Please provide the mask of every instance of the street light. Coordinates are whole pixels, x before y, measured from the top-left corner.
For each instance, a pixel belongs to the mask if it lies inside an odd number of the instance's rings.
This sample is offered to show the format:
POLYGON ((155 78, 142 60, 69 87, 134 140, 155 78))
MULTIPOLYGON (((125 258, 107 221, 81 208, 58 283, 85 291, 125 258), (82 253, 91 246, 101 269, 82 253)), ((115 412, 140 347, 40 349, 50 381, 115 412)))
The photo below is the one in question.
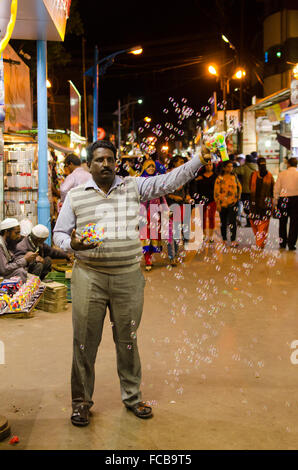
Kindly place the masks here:
POLYGON ((208 70, 211 75, 216 76, 220 79, 220 85, 223 92, 224 117, 224 128, 225 132, 227 130, 226 115, 226 107, 227 95, 229 92, 229 83, 231 78, 240 79, 242 83, 242 80, 246 74, 245 70, 241 68, 237 69, 234 75, 230 76, 230 77, 225 75, 225 74, 222 75, 218 73, 216 66, 215 66, 211 64, 208 66, 208 70))
POLYGON ((94 59, 94 65, 84 74, 93 77, 94 84, 93 97, 93 141, 97 141, 98 116, 98 86, 99 76, 104 74, 109 66, 113 65, 116 56, 127 53, 130 53, 134 55, 140 55, 143 51, 142 46, 134 46, 134 47, 121 50, 107 56, 100 60, 98 60, 98 48, 99 47, 95 46, 94 59), (102 66, 99 68, 100 64, 102 66))
POLYGON ((121 106, 121 102, 119 98, 118 103, 118 110, 113 113, 114 115, 118 115, 118 156, 120 159, 121 151, 121 112, 127 110, 130 105, 137 104, 142 104, 143 102, 143 100, 142 99, 138 99, 134 101, 130 101, 130 102, 121 106))
POLYGON ((140 46, 138 46, 129 51, 129 53, 136 55, 138 55, 142 53, 143 51, 142 47, 140 46))
POLYGON ((226 36, 222 34, 222 36, 221 36, 224 42, 228 43, 230 48, 234 50, 236 50, 235 46, 232 44, 226 36))
POLYGON ((217 76, 217 70, 213 65, 209 65, 208 70, 210 74, 217 76))
POLYGON ((233 78, 240 79, 244 78, 246 74, 245 70, 241 69, 238 69, 234 75, 233 78))

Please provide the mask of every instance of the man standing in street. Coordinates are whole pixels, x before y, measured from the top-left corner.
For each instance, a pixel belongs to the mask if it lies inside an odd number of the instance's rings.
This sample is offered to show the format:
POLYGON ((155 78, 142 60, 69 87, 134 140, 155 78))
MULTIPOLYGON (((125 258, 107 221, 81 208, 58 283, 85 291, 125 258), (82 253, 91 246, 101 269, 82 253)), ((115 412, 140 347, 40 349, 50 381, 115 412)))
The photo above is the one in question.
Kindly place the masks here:
POLYGON ((23 283, 26 283, 29 264, 35 261, 37 254, 32 251, 28 251, 25 255, 16 259, 13 253, 16 244, 21 240, 20 229, 20 224, 17 219, 11 218, 6 218, 0 224, 0 275, 5 278, 10 278, 15 276, 20 277, 23 283))
POLYGON ((120 178, 116 173, 116 149, 110 141, 96 141, 89 147, 87 160, 92 178, 85 184, 71 190, 67 195, 54 229, 54 241, 61 249, 75 252, 75 263, 72 276, 73 327, 74 331, 72 375, 71 379, 73 412, 71 418, 72 424, 82 426, 89 424, 89 410, 93 404, 92 398, 95 378, 94 368, 97 351, 101 338, 106 311, 108 306, 113 327, 113 336, 117 353, 117 366, 120 383, 122 400, 127 409, 132 411, 138 418, 152 418, 152 408, 141 400, 141 366, 137 344, 137 331, 142 316, 145 280, 140 268, 142 252, 138 229, 140 210, 140 203, 166 195, 195 177, 201 165, 207 163, 203 156, 192 160, 169 173, 148 178, 134 177, 120 178), (89 245, 79 237, 85 224, 95 223, 106 226, 103 245, 99 247, 94 243, 89 245))
POLYGON ((298 181, 297 158, 293 157, 288 160, 287 164, 288 168, 280 173, 275 184, 274 191, 274 203, 280 212, 279 227, 280 248, 285 248, 288 244, 288 249, 292 251, 296 250, 296 245, 298 233, 298 181), (288 219, 290 220, 289 229, 287 227, 288 219))
POLYGON ((60 186, 60 193, 61 203, 63 203, 67 194, 69 190, 75 187, 88 181, 91 177, 90 173, 85 170, 81 165, 81 160, 76 154, 70 154, 66 156, 64 163, 65 172, 67 176, 64 182, 60 186))
POLYGON ((250 182, 252 174, 259 169, 254 161, 252 155, 246 155, 245 160, 245 164, 241 166, 236 167, 234 170, 241 182, 242 187, 241 200, 243 204, 244 213, 246 214, 246 223, 245 227, 251 227, 248 216, 250 212, 250 182))

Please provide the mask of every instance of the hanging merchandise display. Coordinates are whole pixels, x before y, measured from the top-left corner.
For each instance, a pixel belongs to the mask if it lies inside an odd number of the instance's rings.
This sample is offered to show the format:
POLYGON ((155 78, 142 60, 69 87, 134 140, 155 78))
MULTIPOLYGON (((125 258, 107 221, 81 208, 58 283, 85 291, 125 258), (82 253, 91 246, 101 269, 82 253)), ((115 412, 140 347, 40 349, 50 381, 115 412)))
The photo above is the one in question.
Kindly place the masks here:
POLYGON ((38 189, 37 172, 34 168, 36 145, 29 143, 14 143, 5 145, 4 156, 4 217, 14 217, 21 221, 23 219, 29 219, 33 225, 37 225, 37 193, 38 189))

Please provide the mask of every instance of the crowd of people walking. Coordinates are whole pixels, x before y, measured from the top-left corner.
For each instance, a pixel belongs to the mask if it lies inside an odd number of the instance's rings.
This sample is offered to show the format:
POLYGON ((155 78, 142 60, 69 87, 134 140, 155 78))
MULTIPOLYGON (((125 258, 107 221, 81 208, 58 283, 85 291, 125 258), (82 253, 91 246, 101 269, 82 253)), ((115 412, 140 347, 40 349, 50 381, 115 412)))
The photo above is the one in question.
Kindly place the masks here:
MULTIPOLYGON (((216 225, 216 211, 219 215, 222 243, 226 245, 230 236, 231 247, 237 247, 237 228, 241 226, 252 229, 255 239, 255 248, 263 250, 268 237, 270 219, 273 217, 279 219, 279 244, 281 249, 287 248, 291 251, 295 250, 298 232, 298 181, 297 158, 286 159, 287 169, 279 173, 276 183, 272 174, 268 171, 265 158, 257 156, 255 151, 243 158, 235 159, 233 154, 228 161, 216 163, 210 162, 199 170, 196 177, 184 186, 179 188, 173 193, 167 194, 165 198, 150 201, 146 203, 146 220, 142 227, 141 235, 145 265, 146 270, 152 270, 152 254, 161 252, 162 248, 161 223, 160 217, 155 214, 155 236, 152 236, 152 211, 151 207, 159 208, 158 212, 162 214, 165 210, 170 213, 168 238, 166 240, 168 248, 168 258, 171 265, 176 266, 179 249, 183 245, 189 233, 191 208, 196 204, 203 204, 203 227, 204 243, 214 244, 214 232, 216 225), (244 218, 245 224, 241 225, 244 218)), ((158 169, 162 167, 162 173, 167 172, 184 164, 187 158, 177 155, 169 160, 168 164, 148 156, 140 167, 138 172, 130 161, 128 174, 148 178, 159 173, 158 169)))

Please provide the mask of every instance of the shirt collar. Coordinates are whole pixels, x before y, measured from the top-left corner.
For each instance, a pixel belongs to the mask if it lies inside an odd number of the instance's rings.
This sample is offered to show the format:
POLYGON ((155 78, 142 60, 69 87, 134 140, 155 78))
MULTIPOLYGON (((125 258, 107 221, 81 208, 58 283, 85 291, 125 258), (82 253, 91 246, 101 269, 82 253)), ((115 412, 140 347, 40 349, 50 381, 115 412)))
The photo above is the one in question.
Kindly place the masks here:
MULTIPOLYGON (((104 193, 97 185, 92 177, 91 178, 91 179, 87 181, 87 182, 84 187, 85 190, 92 189, 104 193)), ((123 183, 123 179, 117 175, 115 175, 115 178, 110 189, 109 190, 107 194, 108 194, 116 187, 123 183)))

